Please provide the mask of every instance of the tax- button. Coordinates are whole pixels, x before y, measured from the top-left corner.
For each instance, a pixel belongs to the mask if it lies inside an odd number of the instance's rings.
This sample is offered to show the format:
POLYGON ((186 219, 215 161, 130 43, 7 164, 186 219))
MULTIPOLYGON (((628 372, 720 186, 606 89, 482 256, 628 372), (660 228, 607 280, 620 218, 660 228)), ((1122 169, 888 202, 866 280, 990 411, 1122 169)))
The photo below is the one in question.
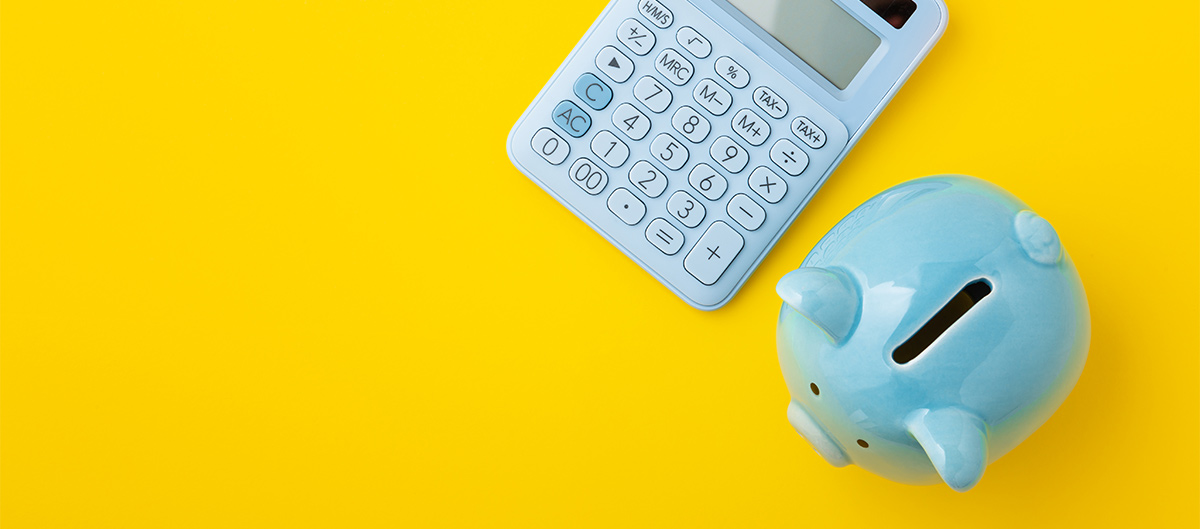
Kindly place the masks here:
POLYGON ((563 101, 558 104, 553 113, 553 120, 558 126, 570 135, 577 138, 582 136, 589 130, 591 123, 591 118, 579 107, 570 101, 563 101))
POLYGON ((628 80, 632 75, 634 71, 634 62, 616 48, 612 46, 605 46, 598 54, 596 58, 596 65, 598 69, 617 83, 622 83, 628 80))
POLYGON ((703 284, 710 286, 717 282, 744 246, 744 239, 731 227, 723 221, 717 221, 711 225, 694 247, 684 259, 684 268, 693 276, 703 284))
POLYGON ((681 86, 687 83, 691 78, 693 74, 693 67, 691 63, 675 50, 669 48, 664 50, 659 54, 655 63, 656 69, 672 83, 681 86))
POLYGON ((609 87, 593 74, 589 73, 584 73, 576 82, 574 86, 574 93, 578 97, 594 110, 603 110, 611 101, 613 97, 613 92, 609 87))

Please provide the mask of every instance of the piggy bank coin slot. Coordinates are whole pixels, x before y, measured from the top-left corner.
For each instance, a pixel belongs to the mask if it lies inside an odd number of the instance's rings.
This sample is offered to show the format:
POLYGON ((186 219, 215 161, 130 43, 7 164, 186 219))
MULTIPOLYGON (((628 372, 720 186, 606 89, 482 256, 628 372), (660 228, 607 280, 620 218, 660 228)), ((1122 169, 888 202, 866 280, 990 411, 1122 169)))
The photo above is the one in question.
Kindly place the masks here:
POLYGON ((896 348, 893 353, 893 360, 899 364, 906 364, 917 358, 921 354, 939 337, 981 300, 992 292, 992 287, 985 279, 978 279, 968 284, 961 290, 920 329, 908 340, 896 348))

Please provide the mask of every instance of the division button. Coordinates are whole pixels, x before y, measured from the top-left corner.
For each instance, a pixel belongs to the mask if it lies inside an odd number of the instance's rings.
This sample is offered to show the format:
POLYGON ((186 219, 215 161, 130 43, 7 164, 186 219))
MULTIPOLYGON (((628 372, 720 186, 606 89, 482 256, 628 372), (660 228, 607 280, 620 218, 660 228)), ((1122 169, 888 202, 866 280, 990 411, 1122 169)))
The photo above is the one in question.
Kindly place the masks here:
POLYGON ((605 46, 598 54, 596 60, 596 65, 599 70, 614 81, 618 83, 622 83, 628 80, 632 75, 634 71, 634 62, 616 48, 612 46, 605 46))
POLYGON ((770 150, 770 158, 774 163, 788 174, 792 176, 798 176, 805 170, 809 163, 809 158, 801 149, 788 139, 784 138, 776 142, 770 150))
POLYGON ((684 237, 682 233, 663 218, 655 218, 649 225, 645 233, 647 240, 651 243, 666 255, 673 255, 679 252, 683 245, 684 241, 684 237))
POLYGON ((620 26, 617 33, 618 40, 622 43, 634 53, 640 56, 643 56, 650 52, 656 43, 656 38, 652 32, 642 24, 634 19, 626 19, 620 26))
POLYGON ((607 201, 607 206, 618 218, 628 225, 633 226, 637 224, 644 218, 646 211, 646 207, 643 202, 628 190, 624 188, 617 188, 610 196, 607 201))
POLYGON ((684 268, 693 276, 703 284, 710 286, 717 282, 744 246, 744 239, 731 227, 723 221, 716 221, 708 229, 684 259, 684 268))
POLYGON ((759 229, 765 220, 766 215, 765 210, 746 194, 739 193, 732 198, 727 206, 727 212, 730 217, 748 231, 753 231, 759 229))

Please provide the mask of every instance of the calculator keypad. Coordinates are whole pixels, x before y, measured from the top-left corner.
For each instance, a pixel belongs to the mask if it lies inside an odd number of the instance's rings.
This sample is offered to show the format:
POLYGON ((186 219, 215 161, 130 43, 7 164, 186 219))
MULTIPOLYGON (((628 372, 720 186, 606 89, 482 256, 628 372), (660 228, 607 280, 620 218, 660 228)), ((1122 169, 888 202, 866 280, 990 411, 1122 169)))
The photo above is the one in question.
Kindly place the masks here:
POLYGON ((522 168, 632 257, 695 306, 714 307, 724 303, 757 264, 840 155, 848 138, 843 124, 689 3, 676 0, 617 0, 533 106, 514 134, 524 134, 529 146, 522 168), (688 22, 672 28, 676 14, 688 22))

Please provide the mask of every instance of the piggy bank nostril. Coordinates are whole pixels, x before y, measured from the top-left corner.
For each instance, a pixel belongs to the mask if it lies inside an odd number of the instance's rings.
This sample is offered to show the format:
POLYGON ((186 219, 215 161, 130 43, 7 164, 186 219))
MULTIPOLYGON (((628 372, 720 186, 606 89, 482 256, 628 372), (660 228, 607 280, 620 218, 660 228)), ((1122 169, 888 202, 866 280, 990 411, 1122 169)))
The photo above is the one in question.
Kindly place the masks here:
POLYGON ((810 389, 814 395, 819 396, 820 394, 820 390, 818 386, 814 383, 810 383, 810 389))

